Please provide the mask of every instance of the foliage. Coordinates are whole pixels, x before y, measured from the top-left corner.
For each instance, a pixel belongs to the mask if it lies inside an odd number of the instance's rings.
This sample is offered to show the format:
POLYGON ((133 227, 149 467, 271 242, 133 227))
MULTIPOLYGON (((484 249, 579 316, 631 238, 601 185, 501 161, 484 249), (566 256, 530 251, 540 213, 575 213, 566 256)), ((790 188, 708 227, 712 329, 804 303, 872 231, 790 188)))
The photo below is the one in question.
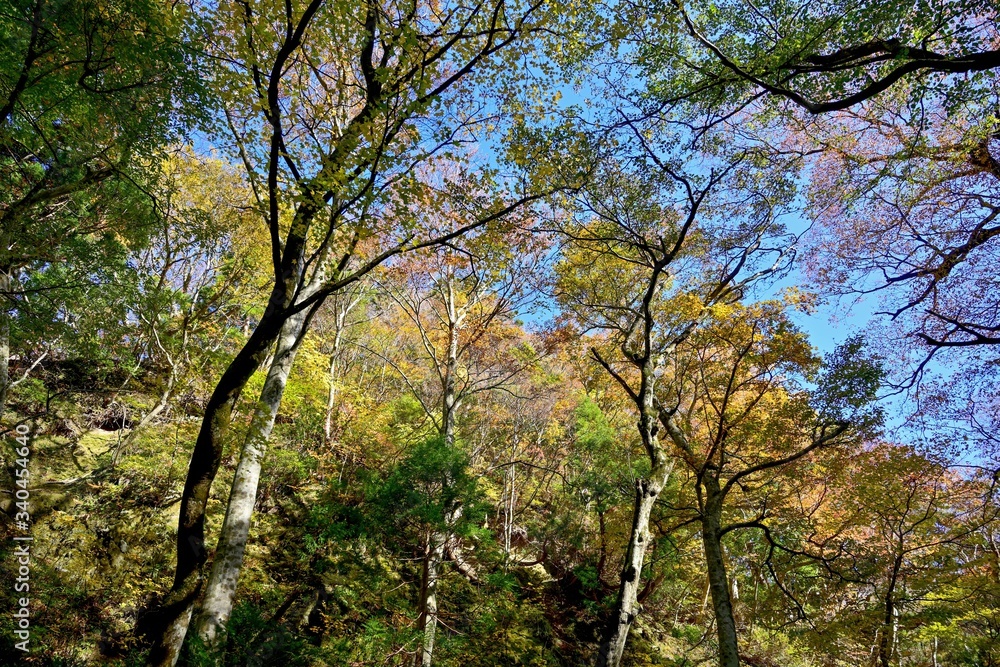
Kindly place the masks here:
POLYGON ((261 463, 224 638, 207 642, 190 631, 180 665, 411 665, 425 662, 428 626, 436 629, 431 665, 564 667, 596 664, 625 616, 623 665, 799 667, 1000 665, 1000 504, 997 493, 998 189, 996 2, 658 0, 652 3, 512 0, 481 2, 266 0, 199 2, 24 0, 0 6, 0 512, 0 588, 14 598, 23 512, 31 512, 31 653, 21 656, 11 613, 0 618, 0 664, 140 666, 156 659, 141 631, 234 552, 214 551, 241 456, 261 463), (259 401, 280 328, 302 315, 293 364, 278 396, 259 401), (275 414, 268 442, 247 450, 254 414, 264 402, 275 414), (860 326, 818 326, 817 320, 851 310, 860 326))

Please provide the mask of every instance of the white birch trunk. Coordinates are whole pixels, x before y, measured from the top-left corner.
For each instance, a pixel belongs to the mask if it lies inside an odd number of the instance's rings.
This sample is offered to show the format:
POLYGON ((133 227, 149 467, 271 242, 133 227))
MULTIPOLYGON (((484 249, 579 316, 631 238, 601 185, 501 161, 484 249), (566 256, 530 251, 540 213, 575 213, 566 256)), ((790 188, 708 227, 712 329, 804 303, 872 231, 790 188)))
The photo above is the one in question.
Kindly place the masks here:
POLYGON ((342 337, 345 326, 346 317, 358 300, 354 300, 338 310, 335 316, 335 331, 330 359, 328 378, 329 385, 325 415, 324 426, 325 443, 329 443, 332 435, 332 423, 336 397, 338 374, 338 364, 342 337))
POLYGON ((330 361, 328 374, 329 382, 328 392, 324 423, 324 442, 328 444, 331 440, 332 434, 332 421, 336 398, 338 368, 337 359, 338 353, 339 331, 334 344, 334 349, 330 356, 330 361))

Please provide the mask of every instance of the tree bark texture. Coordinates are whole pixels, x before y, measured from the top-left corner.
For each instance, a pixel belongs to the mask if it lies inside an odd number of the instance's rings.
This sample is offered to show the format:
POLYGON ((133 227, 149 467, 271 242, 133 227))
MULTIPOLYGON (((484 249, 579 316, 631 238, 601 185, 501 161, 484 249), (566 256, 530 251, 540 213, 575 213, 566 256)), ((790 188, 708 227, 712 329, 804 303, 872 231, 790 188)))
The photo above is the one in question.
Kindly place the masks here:
POLYGON ((195 619, 195 630, 206 643, 214 643, 224 630, 232 609, 237 584, 244 557, 260 476, 261 464, 266 452, 268 442, 297 351, 305 333, 308 312, 302 311, 289 318, 281 329, 276 349, 246 436, 230 493, 227 510, 203 599, 195 619))
POLYGON ((650 539, 649 524, 652 511, 658 496, 665 486, 672 468, 661 458, 658 466, 654 467, 649 478, 637 481, 632 525, 615 608, 609 620, 605 638, 600 647, 597 662, 598 667, 617 667, 621 662, 630 628, 639 612, 638 594, 641 588, 641 575, 646 550, 650 539))
POLYGON ((735 620, 722 545, 722 528, 721 524, 722 504, 722 497, 717 480, 706 476, 704 484, 706 488, 706 499, 702 519, 702 537, 716 626, 719 649, 719 667, 739 667, 739 658, 735 620))

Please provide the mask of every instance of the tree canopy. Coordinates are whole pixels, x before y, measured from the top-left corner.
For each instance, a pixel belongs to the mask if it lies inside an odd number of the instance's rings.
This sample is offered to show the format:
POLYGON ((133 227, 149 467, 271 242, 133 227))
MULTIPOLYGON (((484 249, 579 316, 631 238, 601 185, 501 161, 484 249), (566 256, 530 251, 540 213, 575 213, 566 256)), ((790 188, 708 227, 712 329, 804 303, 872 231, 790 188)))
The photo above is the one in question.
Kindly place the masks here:
POLYGON ((1000 373, 1000 221, 1000 38, 995 1, 656 0, 652 3, 551 0, 262 0, 184 1, 0 0, 0 580, 10 612, 0 617, 0 665, 303 666, 888 667, 987 667, 1000 664, 1000 373))

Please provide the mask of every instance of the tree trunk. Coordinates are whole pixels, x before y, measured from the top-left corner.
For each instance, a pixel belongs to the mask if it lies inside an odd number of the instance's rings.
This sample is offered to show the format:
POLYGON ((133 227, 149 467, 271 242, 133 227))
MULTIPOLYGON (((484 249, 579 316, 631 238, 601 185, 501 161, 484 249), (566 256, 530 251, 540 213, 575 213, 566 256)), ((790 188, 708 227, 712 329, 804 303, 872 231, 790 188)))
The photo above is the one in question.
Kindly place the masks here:
POLYGON ((894 650, 896 646, 898 627, 898 611, 895 604, 895 589, 902 563, 902 558, 897 555, 894 559, 884 599, 884 610, 882 634, 878 650, 878 659, 880 667, 891 667, 894 650))
POLYGON ((878 661, 880 667, 891 667, 893 649, 895 642, 895 627, 893 614, 894 610, 893 601, 891 595, 887 595, 885 602, 886 613, 883 622, 883 631, 880 639, 878 653, 878 661))
MULTIPOLYGON (((432 531, 429 537, 428 547, 425 553, 424 580, 421 590, 421 614, 419 626, 423 633, 422 645, 417 657, 416 666, 421 667, 430 667, 432 661, 438 617, 437 586, 446 547, 452 539, 450 531, 432 531)), ((461 512, 460 507, 445 512, 445 524, 450 527, 461 512)))
POLYGON ((208 402, 192 455, 182 496, 176 542, 177 561, 173 585, 158 607, 142 616, 136 633, 152 641, 153 645, 147 661, 148 666, 173 667, 178 658, 194 604, 201 592, 203 584, 202 570, 207 558, 204 543, 205 514, 211 486, 221 462, 223 443, 231 421, 233 407, 246 383, 259 366, 277 337, 284 320, 270 306, 251 336, 224 372, 208 402))
POLYGON ((458 403, 459 399, 456 392, 456 380, 458 372, 458 346, 459 330, 465 315, 457 310, 453 281, 450 276, 447 283, 446 302, 448 321, 448 349, 443 376, 443 389, 441 432, 445 439, 446 444, 450 447, 454 445, 455 439, 455 417, 459 407, 458 403))
POLYGON ((295 302, 305 261, 304 250, 310 226, 317 210, 315 203, 305 202, 300 204, 292 221, 280 262, 275 268, 276 276, 266 308, 253 333, 222 375, 208 402, 189 465, 181 502, 177 538, 177 561, 173 585, 159 606, 142 617, 136 632, 153 643, 147 662, 152 667, 172 667, 177 663, 194 605, 203 590, 203 569, 207 559, 204 543, 205 516, 211 487, 221 462, 225 438, 232 420, 233 409, 245 385, 260 366, 279 335, 288 317, 284 311, 295 302))
POLYGON ((650 536, 648 528, 652 510, 659 495, 666 483, 672 468, 661 457, 651 472, 650 479, 639 480, 637 484, 632 525, 615 608, 609 620, 605 638, 600 647, 597 662, 597 667, 617 667, 621 661, 629 631, 639 611, 638 596, 640 589, 640 577, 650 536))
POLYGON ((706 491, 706 500, 702 520, 702 535, 710 588, 715 616, 719 648, 719 667, 739 667, 739 657, 735 621, 721 542, 721 521, 722 501, 718 481, 706 475, 705 483, 706 491))
POLYGON ((445 547, 448 537, 445 533, 433 532, 428 537, 428 544, 425 555, 423 577, 421 592, 421 612, 418 627, 422 633, 422 642, 414 663, 416 667, 431 667, 438 617, 437 590, 438 581, 440 574, 440 566, 443 560, 445 547))
POLYGON ((346 288, 344 293, 334 300, 334 333, 333 344, 329 359, 329 384, 324 425, 324 443, 329 444, 332 437, 333 416, 337 390, 337 380, 342 337, 348 325, 347 317, 361 301, 364 294, 364 290, 359 282, 346 288))
POLYGON ((654 389, 655 381, 654 368, 648 358, 641 364, 641 384, 636 400, 640 415, 638 430, 651 465, 649 478, 637 481, 631 532, 623 566, 615 608, 608 621, 604 639, 600 647, 596 663, 598 667, 617 667, 621 662, 629 632, 641 606, 638 601, 644 557, 650 538, 649 523, 652 510, 672 471, 672 463, 668 463, 665 453, 657 437, 659 429, 657 421, 662 417, 654 407, 654 389))
POLYGON ((332 424, 336 398, 337 368, 337 350, 335 346, 334 352, 330 355, 330 361, 328 374, 329 382, 328 392, 324 423, 324 443, 330 444, 332 436, 332 424))
POLYGON ((232 609, 235 592, 244 556, 259 481, 261 465, 297 350, 302 340, 307 320, 307 311, 302 311, 289 318, 281 329, 274 357, 272 361, 246 436, 230 493, 227 510, 203 600, 195 620, 195 630, 206 643, 214 643, 224 630, 232 609))
POLYGON ((342 317, 338 312, 336 326, 336 330, 333 343, 333 347, 329 359, 330 360, 328 378, 329 384, 324 424, 324 442, 329 444, 332 434, 332 420, 335 406, 338 370, 338 363, 340 351, 340 343, 344 326, 342 317))
MULTIPOLYGON (((432 532, 428 549, 425 558, 425 584, 422 588, 421 615, 421 627, 423 631, 423 642, 416 664, 420 667, 431 667, 438 615, 437 594, 437 584, 446 546, 452 539, 450 531, 432 532)), ((458 365, 458 332, 462 317, 457 313, 452 283, 449 279, 446 295, 446 304, 448 316, 448 351, 442 378, 442 412, 440 434, 449 448, 455 445, 455 417, 460 404, 455 390, 458 365)), ((445 510, 445 525, 451 527, 461 513, 461 507, 445 510)))

